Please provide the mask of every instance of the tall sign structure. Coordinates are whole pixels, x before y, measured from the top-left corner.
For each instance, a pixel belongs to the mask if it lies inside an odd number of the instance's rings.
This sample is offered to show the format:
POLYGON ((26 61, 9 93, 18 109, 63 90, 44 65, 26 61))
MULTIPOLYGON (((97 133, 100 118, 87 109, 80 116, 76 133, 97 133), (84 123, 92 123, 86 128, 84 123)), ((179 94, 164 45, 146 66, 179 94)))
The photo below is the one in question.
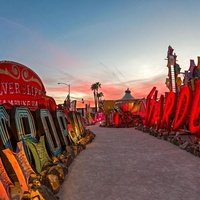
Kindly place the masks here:
POLYGON ((167 62, 168 72, 168 78, 166 80, 166 84, 170 91, 172 91, 176 93, 178 92, 178 88, 181 84, 181 80, 179 76, 178 78, 178 74, 180 74, 180 69, 181 69, 179 65, 176 63, 177 59, 176 61, 177 56, 174 52, 173 54, 174 49, 170 46, 168 48, 167 56, 168 64, 167 62))

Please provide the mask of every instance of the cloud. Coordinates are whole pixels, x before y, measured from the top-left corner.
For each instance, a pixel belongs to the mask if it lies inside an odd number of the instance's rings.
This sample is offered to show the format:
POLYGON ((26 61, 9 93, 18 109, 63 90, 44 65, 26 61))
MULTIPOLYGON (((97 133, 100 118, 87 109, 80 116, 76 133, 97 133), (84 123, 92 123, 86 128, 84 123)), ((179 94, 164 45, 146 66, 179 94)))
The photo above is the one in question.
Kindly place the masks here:
POLYGON ((68 93, 68 87, 64 85, 57 85, 58 82, 69 82, 71 89, 71 95, 93 101, 93 94, 90 87, 93 83, 99 81, 102 85, 101 91, 104 93, 104 99, 119 99, 123 97, 125 91, 128 87, 132 90, 132 95, 136 98, 146 97, 153 86, 156 86, 160 92, 168 91, 164 83, 166 77, 163 72, 162 68, 160 72, 156 71, 160 67, 153 68, 153 66, 149 66, 143 61, 141 64, 141 60, 145 60, 143 56, 138 62, 134 63, 130 66, 121 64, 125 61, 119 57, 116 63, 112 64, 106 61, 95 61, 96 58, 91 57, 87 60, 79 55, 75 55, 67 48, 67 44, 60 45, 54 41, 49 40, 38 32, 38 30, 33 30, 21 24, 17 23, 13 20, 12 21, 5 18, 0 17, 0 21, 4 23, 4 28, 9 27, 8 31, 12 32, 14 30, 17 37, 13 36, 12 40, 14 40, 15 47, 12 45, 12 53, 10 57, 17 61, 28 64, 27 66, 34 70, 41 78, 47 90, 47 94, 54 97, 58 103, 63 101, 68 93), (143 63, 143 66, 136 68, 132 66, 141 66, 143 63), (161 73, 156 76, 155 73, 161 73), (122 65, 122 67, 116 67, 122 65))
MULTIPOLYGON (((70 50, 55 42, 53 40, 47 39, 46 34, 45 36, 40 33, 40 30, 36 30, 19 23, 14 20, 11 20, 6 18, 0 17, 0 23, 2 27, 7 31, 10 37, 10 41, 13 41, 14 47, 12 50, 12 55, 13 59, 19 60, 22 62, 27 63, 32 68, 39 71, 43 76, 47 69, 49 74, 56 69, 60 70, 65 69, 69 70, 75 67, 80 66, 83 62, 78 55, 74 55, 73 53, 70 53, 70 50)), ((8 45, 9 47, 9 40, 8 45)))
POLYGON ((126 89, 128 88, 132 91, 132 95, 136 98, 141 98, 146 97, 151 89, 155 86, 156 86, 159 92, 159 93, 163 93, 168 90, 167 89, 165 85, 165 80, 166 76, 164 75, 157 75, 152 78, 148 79, 144 79, 130 80, 122 83, 112 84, 105 84, 107 85, 102 84, 102 90, 106 99, 118 99, 122 98, 126 89), (128 86, 129 87, 124 87, 124 85, 128 86))
MULTIPOLYGON (((146 79, 142 79, 132 80, 126 81, 121 83, 119 82, 115 84, 111 83, 107 83, 101 82, 101 86, 100 91, 103 92, 104 96, 103 98, 107 100, 111 99, 114 100, 120 99, 124 96, 125 92, 125 91, 128 87, 130 89, 132 93, 130 94, 136 98, 143 98, 147 96, 152 88, 156 86, 159 93, 160 94, 165 92, 169 90, 167 88, 165 85, 165 80, 166 76, 164 75, 157 75, 152 78, 146 79)), ((74 97, 82 99, 83 98, 88 101, 94 102, 93 101, 93 93, 90 88, 92 83, 92 82, 87 81, 83 80, 81 82, 77 82, 75 85, 71 84, 71 96, 74 97)), ((64 85, 56 85, 58 86, 51 87, 47 87, 47 91, 48 95, 53 95, 57 102, 63 101, 66 97, 68 93, 68 87, 64 85)))

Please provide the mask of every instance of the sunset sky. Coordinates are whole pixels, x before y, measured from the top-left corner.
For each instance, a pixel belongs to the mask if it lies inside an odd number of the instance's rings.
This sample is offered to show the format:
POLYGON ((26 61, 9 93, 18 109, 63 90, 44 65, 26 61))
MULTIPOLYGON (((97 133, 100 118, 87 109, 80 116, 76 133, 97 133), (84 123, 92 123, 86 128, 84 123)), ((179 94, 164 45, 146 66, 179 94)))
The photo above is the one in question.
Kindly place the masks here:
POLYGON ((57 82, 63 82, 71 85, 71 97, 83 98, 87 101, 92 101, 93 96, 89 86, 96 82, 100 82, 102 86, 101 90, 104 94, 104 99, 119 99, 124 95, 124 91, 129 87, 134 97, 139 98, 146 97, 153 86, 156 86, 160 92, 168 91, 165 85, 165 79, 167 75, 166 59, 168 46, 170 45, 175 49, 178 61, 183 71, 189 68, 189 59, 197 61, 197 57, 200 53, 200 0, 101 0, 29 0, 0 0, 0 6, 1 10, 0 15, 0 60, 10 60, 21 63, 29 67, 37 73, 41 78, 46 88, 48 95, 54 97, 57 103, 62 103, 68 92, 68 85, 58 85, 57 82))

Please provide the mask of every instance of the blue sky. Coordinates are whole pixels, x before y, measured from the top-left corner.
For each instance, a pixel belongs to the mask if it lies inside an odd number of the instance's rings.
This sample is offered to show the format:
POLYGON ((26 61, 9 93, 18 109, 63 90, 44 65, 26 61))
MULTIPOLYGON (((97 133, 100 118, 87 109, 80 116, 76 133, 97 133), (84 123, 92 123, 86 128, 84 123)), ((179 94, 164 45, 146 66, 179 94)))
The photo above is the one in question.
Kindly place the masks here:
POLYGON ((102 90, 105 99, 120 99, 128 86, 132 90, 132 95, 138 98, 146 96, 153 86, 157 86, 161 92, 168 91, 164 83, 167 75, 166 60, 167 49, 168 45, 172 46, 178 56, 178 62, 184 72, 188 67, 190 58, 196 61, 200 53, 200 29, 199 25, 200 15, 200 1, 196 0, 129 0, 82 0, 70 1, 36 0, 32 1, 22 0, 0 0, 1 11, 0 14, 0 41, 1 47, 0 56, 0 60, 10 60, 19 62, 31 68, 40 76, 44 83, 47 91, 47 94, 54 97, 59 104, 66 96, 67 89, 65 85, 58 85, 57 82, 65 82, 70 84, 72 96, 82 98, 88 99, 92 98, 92 93, 90 89, 91 84, 98 81, 102 84, 102 90))

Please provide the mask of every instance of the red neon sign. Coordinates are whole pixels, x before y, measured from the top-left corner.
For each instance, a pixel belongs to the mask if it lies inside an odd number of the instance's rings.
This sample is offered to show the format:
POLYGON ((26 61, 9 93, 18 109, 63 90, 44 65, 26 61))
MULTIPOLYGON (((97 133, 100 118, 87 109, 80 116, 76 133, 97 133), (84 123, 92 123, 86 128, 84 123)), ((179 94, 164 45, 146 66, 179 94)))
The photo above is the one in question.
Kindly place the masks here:
POLYGON ((147 98, 147 102, 146 106, 147 106, 145 117, 145 126, 156 126, 157 131, 160 128, 165 128, 169 131, 172 129, 176 131, 182 126, 189 123, 189 131, 193 134, 200 138, 200 79, 195 81, 195 90, 193 95, 190 87, 186 85, 182 86, 180 93, 178 97, 177 103, 176 105, 176 101, 177 95, 173 92, 169 92, 164 105, 164 98, 162 94, 159 101, 156 101, 157 95, 155 88, 153 88, 147 98))
POLYGON ((147 126, 149 125, 149 118, 151 106, 152 97, 155 91, 156 91, 156 87, 153 87, 149 94, 148 94, 146 102, 146 111, 144 124, 147 126))
POLYGON ((185 121, 189 111, 189 107, 191 103, 191 92, 190 88, 186 85, 181 88, 179 97, 176 109, 175 117, 173 123, 173 130, 177 130, 181 125, 183 125, 185 121))
POLYGON ((47 107, 52 106, 50 107, 55 107, 55 101, 51 98, 46 96, 46 93, 45 88, 40 78, 37 74, 27 67, 21 64, 15 62, 7 61, 1 61, 0 64, 0 105, 25 106, 33 110, 34 110, 40 107, 47 107))
POLYGON ((156 101, 154 113, 152 119, 152 123, 150 124, 155 125, 157 130, 160 128, 162 116, 163 116, 163 111, 164 97, 165 96, 161 95, 159 101, 156 101))
POLYGON ((156 100, 152 99, 151 99, 149 103, 150 105, 148 116, 147 120, 146 121, 146 125, 148 126, 152 126, 154 123, 154 119, 155 117, 154 116, 156 112, 157 103, 156 100))
POLYGON ((171 127, 170 126, 171 120, 172 120, 171 118, 174 111, 176 100, 176 94, 173 92, 169 92, 169 94, 167 96, 165 105, 162 118, 161 124, 161 128, 165 128, 169 131, 171 127))
POLYGON ((113 115, 113 121, 116 128, 117 126, 118 128, 119 124, 120 117, 118 112, 115 112, 113 115))
POLYGON ((198 135, 196 136, 200 136, 200 116, 199 118, 200 114, 200 80, 197 80, 195 83, 195 88, 193 101, 192 106, 191 113, 189 121, 189 129, 191 132, 192 133, 198 135))

